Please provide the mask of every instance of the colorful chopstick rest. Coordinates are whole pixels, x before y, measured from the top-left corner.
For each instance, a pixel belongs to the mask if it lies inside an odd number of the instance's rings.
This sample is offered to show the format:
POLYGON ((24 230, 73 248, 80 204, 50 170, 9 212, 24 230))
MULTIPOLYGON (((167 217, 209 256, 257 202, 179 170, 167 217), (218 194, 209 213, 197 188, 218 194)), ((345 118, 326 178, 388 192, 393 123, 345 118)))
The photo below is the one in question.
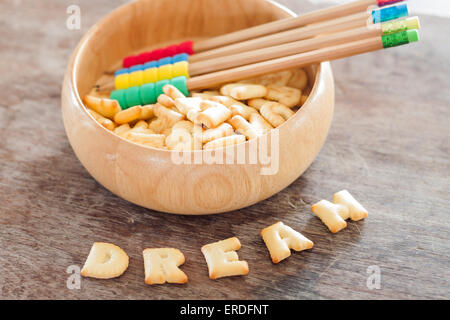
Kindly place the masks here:
POLYGON ((189 57, 189 54, 185 53, 180 53, 182 54, 178 54, 172 57, 172 64, 174 64, 178 62, 184 61, 188 61, 189 57))
POLYGON ((372 19, 374 24, 388 21, 397 19, 403 17, 409 16, 409 13, 407 4, 399 4, 399 5, 383 8, 376 10, 372 11, 372 19))
POLYGON ((157 49, 149 52, 145 52, 135 56, 129 56, 123 59, 123 68, 128 68, 135 65, 144 64, 150 61, 157 61, 164 58, 168 57, 172 57, 179 54, 186 54, 190 55, 194 53, 193 48, 193 41, 187 41, 177 45, 173 45, 162 49, 157 49))
POLYGON ((130 106, 141 105, 140 88, 139 86, 135 86, 137 87, 132 87, 128 89, 127 88, 128 92, 125 95, 125 97, 126 105, 130 106))
POLYGON ((418 17, 411 17, 409 18, 392 21, 381 23, 381 27, 383 35, 386 35, 403 31, 418 29, 420 29, 420 25, 418 17))
POLYGON ((189 92, 186 84, 187 78, 183 76, 174 78, 159 81, 155 83, 148 83, 141 86, 136 86, 125 89, 116 90, 111 93, 110 98, 118 101, 122 109, 126 109, 130 107, 138 105, 142 105, 153 104, 157 102, 157 98, 163 93, 163 87, 167 84, 171 84, 180 90, 185 96, 189 96, 189 92))
POLYGON ((407 44, 413 42, 417 42, 419 39, 418 31, 416 30, 406 30, 408 31, 403 31, 387 35, 384 35, 380 38, 382 38, 383 47, 388 48, 402 45, 407 44))
POLYGON ((127 68, 122 68, 124 69, 120 69, 115 72, 115 77, 119 75, 129 73, 129 69, 127 68))
POLYGON ((155 64, 149 63, 150 68, 142 70, 147 64, 143 66, 142 65, 134 66, 129 69, 129 73, 120 73, 116 76, 114 80, 116 89, 126 89, 133 86, 139 86, 145 84, 145 83, 156 82, 163 80, 170 79, 182 76, 189 78, 189 66, 188 62, 184 61, 180 61, 173 64, 163 64, 157 67, 150 67, 155 64))
POLYGON ((129 68, 124 68, 120 69, 115 72, 115 76, 117 76, 121 74, 129 73, 133 71, 140 70, 140 69, 145 70, 151 68, 156 68, 163 65, 170 64, 174 64, 178 62, 184 61, 188 62, 189 55, 185 53, 181 53, 176 55, 172 57, 168 57, 153 61, 146 62, 145 64, 136 65, 129 68), (138 68, 136 69, 132 69, 136 67, 138 68))
POLYGON ((158 61, 158 66, 162 66, 172 64, 172 58, 170 57, 165 57, 167 58, 163 58, 159 60, 158 61))

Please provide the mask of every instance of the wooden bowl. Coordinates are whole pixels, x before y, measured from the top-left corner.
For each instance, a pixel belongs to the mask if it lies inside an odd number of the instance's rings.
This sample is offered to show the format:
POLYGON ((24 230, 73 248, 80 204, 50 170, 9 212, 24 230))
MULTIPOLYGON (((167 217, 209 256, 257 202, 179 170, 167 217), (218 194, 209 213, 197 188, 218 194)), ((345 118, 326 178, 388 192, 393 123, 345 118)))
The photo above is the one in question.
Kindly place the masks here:
MULTIPOLYGON (((88 93, 98 78, 108 69, 126 56, 146 49, 213 36, 287 17, 295 14, 273 2, 262 0, 142 0, 123 5, 96 24, 83 38, 75 50, 67 67, 62 92, 62 113, 67 136, 78 158, 91 175, 106 188, 120 197, 144 207, 169 213, 198 215, 232 211, 254 204, 273 195, 286 187, 299 177, 310 165, 320 150, 326 138, 331 123, 334 106, 334 85, 329 62, 309 68, 310 83, 315 83, 308 100, 299 111, 279 128, 279 146, 271 149, 273 155, 271 163, 276 167, 276 153, 279 153, 278 170, 272 170, 274 174, 263 175, 261 170, 269 166, 259 161, 256 165, 247 159, 244 164, 199 164, 175 164, 173 152, 141 146, 123 139, 102 127, 88 114, 82 103, 81 97, 88 93)), ((250 142, 226 148, 226 152, 237 152, 239 146, 249 156, 252 150, 250 142)), ((195 151, 188 154, 201 157, 206 151, 195 151)), ((263 140, 277 139, 274 131, 263 140)), ((258 154, 262 154, 262 144, 258 148, 258 154)))

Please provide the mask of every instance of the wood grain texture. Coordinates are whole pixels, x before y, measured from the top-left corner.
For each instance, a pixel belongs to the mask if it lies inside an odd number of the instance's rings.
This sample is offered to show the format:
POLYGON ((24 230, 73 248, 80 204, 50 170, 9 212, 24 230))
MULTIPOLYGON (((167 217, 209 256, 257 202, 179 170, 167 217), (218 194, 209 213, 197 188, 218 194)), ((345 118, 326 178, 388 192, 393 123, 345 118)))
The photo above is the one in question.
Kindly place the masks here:
MULTIPOLYGON (((19 2, 7 0, 0 2, 0 133, 0 298, 69 299, 128 299, 235 298, 239 299, 382 298, 450 298, 449 252, 450 164, 450 138, 448 126, 450 95, 449 83, 450 19, 422 16, 422 41, 416 45, 368 54, 333 63, 337 92, 335 118, 325 146, 311 167, 289 187, 271 198, 249 208, 226 214, 196 217, 167 215, 133 205, 115 196, 97 183, 80 164, 68 143, 60 114, 60 91, 65 67, 72 51, 87 29, 112 9, 125 2, 117 0, 79 1, 82 11, 82 31, 70 31, 65 28, 66 8, 72 1, 19 2), (71 264, 83 265, 93 241, 107 241, 121 246, 130 256, 130 268, 121 278, 106 281, 82 279, 81 290, 68 290, 66 268, 71 264), (369 211, 369 219, 357 223, 349 222, 348 228, 333 236, 309 211, 310 205, 323 198, 330 199, 334 192, 346 187, 369 211), (190 276, 187 286, 168 285, 151 287, 144 285, 142 248, 172 246, 181 249, 187 260, 182 269, 190 276), (237 235, 243 245, 238 255, 249 262, 250 272, 246 277, 226 278, 215 281, 209 280, 206 264, 200 251, 201 245, 237 235), (296 229, 315 242, 313 250, 293 254, 290 258, 277 265, 272 264, 258 231, 279 220, 296 229), (371 265, 381 266, 381 290, 368 290, 366 268, 371 265)), ((297 12, 313 9, 306 1, 281 1, 297 12)))

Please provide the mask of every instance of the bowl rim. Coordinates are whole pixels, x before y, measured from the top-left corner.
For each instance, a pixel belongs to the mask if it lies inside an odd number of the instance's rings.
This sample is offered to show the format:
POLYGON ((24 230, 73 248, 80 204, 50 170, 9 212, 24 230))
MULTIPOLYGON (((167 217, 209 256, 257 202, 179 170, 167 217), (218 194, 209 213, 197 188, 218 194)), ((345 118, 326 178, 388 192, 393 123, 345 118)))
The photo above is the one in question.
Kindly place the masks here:
MULTIPOLYGON (((115 13, 125 8, 143 0, 134 0, 123 4, 114 9, 98 21, 92 26, 89 29, 79 42, 75 50, 71 59, 74 62, 68 66, 72 65, 70 72, 70 79, 72 83, 71 89, 72 93, 83 112, 91 121, 95 122, 95 125, 112 136, 113 137, 142 148, 161 152, 174 153, 199 153, 210 152, 214 150, 224 150, 251 143, 249 140, 235 145, 226 146, 222 148, 209 150, 188 150, 184 151, 163 149, 140 144, 124 138, 107 129, 98 122, 94 118, 88 111, 87 107, 80 96, 77 83, 77 67, 81 58, 81 54, 90 36, 108 22, 115 13)), ((321 62, 321 63, 310 66, 315 68, 315 73, 314 82, 311 88, 310 94, 305 102, 295 113, 295 114, 275 129, 280 130, 293 120, 294 117, 304 117, 303 112, 299 112, 304 106, 308 106, 311 99, 317 94, 318 83, 323 76, 322 65, 325 64, 329 64, 329 62, 321 62)), ((261 1, 266 2, 283 11, 292 17, 297 17, 298 15, 290 9, 274 0, 258 0, 261 1)), ((272 130, 254 139, 260 139, 272 133, 272 130)))

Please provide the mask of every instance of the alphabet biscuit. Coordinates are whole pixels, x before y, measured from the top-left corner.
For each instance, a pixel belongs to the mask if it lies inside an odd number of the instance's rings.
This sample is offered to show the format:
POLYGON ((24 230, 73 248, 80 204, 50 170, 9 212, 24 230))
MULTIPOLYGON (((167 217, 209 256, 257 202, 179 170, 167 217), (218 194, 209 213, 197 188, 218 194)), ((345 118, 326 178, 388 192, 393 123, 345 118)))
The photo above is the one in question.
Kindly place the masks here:
POLYGON ((233 105, 247 106, 245 104, 231 97, 227 96, 217 95, 218 96, 213 96, 207 99, 208 100, 214 101, 220 103, 229 108, 233 105))
POLYGON ((261 85, 247 84, 229 84, 222 87, 220 91, 222 95, 230 96, 235 99, 240 100, 246 100, 254 98, 260 98, 265 96, 269 93, 266 87, 261 85))
POLYGON ((248 102, 248 105, 259 111, 262 106, 267 103, 272 101, 264 99, 258 98, 254 99, 250 99, 248 102))
POLYGON ((347 190, 342 190, 334 195, 334 204, 326 200, 322 200, 315 204, 311 208, 312 212, 317 215, 332 233, 336 233, 345 228, 346 228, 347 224, 346 220, 350 218, 354 221, 357 221, 366 218, 368 214, 367 210, 353 198, 347 190))
POLYGON ((155 118, 150 121, 148 127, 149 129, 158 134, 160 134, 165 130, 171 128, 171 124, 166 121, 163 121, 163 120, 159 118, 155 118))
POLYGON ((294 113, 292 110, 280 103, 269 102, 261 106, 260 110, 259 110, 261 114, 273 127, 277 127, 284 123, 288 118, 294 115, 294 113))
POLYGON ((246 141, 246 137, 244 135, 238 134, 239 135, 234 134, 236 135, 232 135, 221 138, 216 139, 209 142, 204 145, 203 148, 204 150, 213 149, 223 148, 229 146, 241 143, 246 141))
POLYGON ((122 136, 131 129, 129 124, 127 123, 119 126, 114 129, 114 133, 120 136, 122 136))
POLYGON ((257 137, 261 134, 260 130, 255 129, 254 126, 241 116, 240 115, 236 115, 231 118, 228 122, 233 126, 235 130, 247 137, 249 140, 257 137))
POLYGON ((268 249, 273 263, 278 263, 291 255, 290 248, 296 251, 300 251, 310 249, 314 246, 313 242, 308 239, 301 234, 290 227, 285 225, 281 221, 264 229, 261 231, 261 235, 268 249))
MULTIPOLYGON (((148 134, 155 134, 155 132, 148 128, 148 123, 142 119, 135 124, 133 128, 126 131, 125 132, 125 128, 124 131, 121 135, 125 138, 128 139, 130 138, 130 133, 132 132, 136 132, 148 134)), ((125 124, 121 126, 125 126, 128 125, 129 128, 129 124, 125 124)))
POLYGON ((183 98, 185 97, 183 93, 176 88, 175 86, 168 84, 164 86, 163 87, 163 92, 168 96, 174 100, 179 98, 183 98))
POLYGON ((346 190, 342 190, 342 191, 335 193, 333 197, 333 201, 335 204, 339 204, 343 205, 347 207, 349 211, 349 218, 354 221, 357 221, 365 218, 369 215, 368 214, 367 210, 346 190))
POLYGON ((140 119, 143 110, 142 106, 135 106, 121 111, 117 113, 114 117, 114 121, 118 124, 120 124, 129 123, 140 119))
POLYGON ((170 109, 175 106, 174 100, 172 98, 165 94, 162 94, 158 96, 157 101, 160 104, 170 109))
POLYGON ((204 125, 208 128, 215 128, 230 118, 232 114, 230 110, 225 106, 220 103, 215 102, 206 100, 201 102, 200 107, 202 111, 196 116, 196 121, 204 125))
POLYGON ((100 242, 95 242, 92 247, 85 263, 81 271, 81 275, 85 277, 89 277, 101 279, 108 279, 118 277, 124 273, 128 267, 129 261, 128 255, 119 247, 113 244, 100 242))
POLYGON ((134 126, 133 129, 146 129, 148 128, 148 124, 147 122, 143 120, 139 120, 134 126))
POLYGON ((118 113, 122 110, 118 102, 119 101, 109 99, 96 97, 91 95, 86 95, 84 98, 84 102, 88 107, 104 117, 111 119, 118 113))
POLYGON ((147 249, 143 250, 144 265, 145 271, 145 283, 149 285, 157 284, 172 283, 182 284, 187 283, 188 279, 185 273, 178 268, 181 265, 185 263, 185 258, 183 254, 180 250, 172 248, 160 248, 156 249, 147 249))
POLYGON ((142 120, 148 120, 152 118, 154 116, 153 109, 154 106, 152 105, 145 105, 141 107, 143 108, 142 109, 141 114, 139 119, 142 120))
POLYGON ((171 133, 167 136, 166 141, 166 145, 169 150, 176 150, 180 151, 193 150, 194 142, 192 135, 194 124, 189 121, 181 121, 176 123, 172 129, 171 128, 171 133))
POLYGON ((266 99, 278 102, 290 108, 300 105, 301 97, 301 90, 295 88, 285 87, 287 86, 282 87, 269 86, 267 89, 267 93, 264 98, 266 99))
POLYGON ((212 97, 220 95, 220 92, 218 91, 205 91, 201 92, 195 92, 190 95, 193 97, 195 97, 200 98, 206 100, 212 98, 212 97))
POLYGON ((237 249, 238 251, 241 247, 240 241, 236 237, 228 238, 228 239, 205 245, 201 249, 207 263, 209 271, 209 277, 212 279, 217 279, 223 277, 242 275, 247 275, 249 271, 248 263, 245 261, 240 261, 236 252, 237 249))
POLYGON ((258 129, 258 133, 261 134, 265 133, 273 129, 272 125, 265 120, 259 113, 252 113, 249 120, 250 123, 257 131, 258 129))
POLYGON ((241 81, 240 83, 256 84, 266 86, 270 85, 277 86, 286 86, 292 77, 294 73, 295 72, 288 70, 270 74, 268 74, 257 77, 241 81))
POLYGON ((191 121, 195 123, 197 122, 197 117, 201 110, 200 104, 203 102, 203 99, 198 97, 191 97, 189 98, 179 98, 175 100, 175 105, 178 110, 183 114, 191 121))
POLYGON ((166 147, 165 146, 165 142, 166 136, 162 134, 154 134, 150 133, 138 132, 131 130, 126 133, 124 137, 127 139, 136 143, 151 147, 160 148, 166 147))
POLYGON ((332 233, 336 233, 345 228, 346 228, 347 224, 345 220, 348 216, 348 210, 345 206, 341 205, 334 204, 326 200, 322 200, 315 204, 311 208, 312 212, 318 216, 321 220, 328 228, 332 233))
POLYGON ((168 124, 169 127, 173 126, 176 123, 184 119, 185 118, 183 114, 176 111, 170 109, 158 103, 154 105, 153 110, 154 114, 160 119, 164 122, 168 124))
POLYGON ((115 129, 115 125, 113 121, 102 116, 93 110, 92 109, 88 109, 88 111, 97 122, 101 125, 107 129, 112 131, 113 130, 115 129))
POLYGON ((222 124, 215 128, 206 130, 203 133, 202 137, 202 141, 203 143, 207 143, 216 139, 232 135, 234 135, 234 131, 232 126, 230 124, 226 123, 222 123, 222 124))
POLYGON ((292 76, 289 81, 285 84, 279 86, 286 86, 298 89, 302 91, 304 90, 308 83, 308 78, 306 72, 302 69, 294 69, 296 70, 292 70, 292 76))
POLYGON ((245 118, 247 120, 248 120, 251 113, 257 112, 257 110, 253 108, 248 106, 243 103, 232 98, 227 96, 215 96, 208 99, 209 100, 221 103, 227 107, 232 111, 232 115, 238 115, 238 114, 245 118))

